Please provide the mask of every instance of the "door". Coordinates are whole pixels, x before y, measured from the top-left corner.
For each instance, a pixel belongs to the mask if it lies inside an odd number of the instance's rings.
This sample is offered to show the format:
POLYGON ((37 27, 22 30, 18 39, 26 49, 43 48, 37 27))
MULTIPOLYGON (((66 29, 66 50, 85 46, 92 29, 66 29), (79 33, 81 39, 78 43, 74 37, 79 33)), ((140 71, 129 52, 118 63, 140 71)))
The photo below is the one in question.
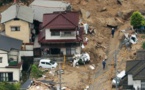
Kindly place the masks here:
POLYGON ((53 66, 48 62, 46 62, 46 68, 51 68, 53 66))

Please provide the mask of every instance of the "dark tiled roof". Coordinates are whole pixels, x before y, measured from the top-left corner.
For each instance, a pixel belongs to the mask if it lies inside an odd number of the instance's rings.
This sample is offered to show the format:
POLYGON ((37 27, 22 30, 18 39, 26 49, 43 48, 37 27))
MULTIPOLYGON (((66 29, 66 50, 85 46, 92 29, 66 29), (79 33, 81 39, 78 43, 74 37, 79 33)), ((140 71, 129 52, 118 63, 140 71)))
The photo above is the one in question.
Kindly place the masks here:
POLYGON ((123 86, 123 90, 127 90, 127 89, 131 90, 135 90, 133 87, 133 85, 128 85, 128 80, 127 75, 121 80, 120 85, 123 86))
POLYGON ((77 12, 56 12, 54 13, 44 14, 43 17, 43 21, 42 28, 58 29, 65 29, 63 28, 67 29, 68 27, 68 29, 72 28, 76 28, 78 26, 79 18, 79 13, 77 12))
POLYGON ((139 50, 138 52, 137 50, 136 56, 136 60, 145 60, 145 50, 139 50))
POLYGON ((141 80, 145 79, 145 60, 130 60, 132 61, 127 61, 126 67, 126 71, 127 75, 130 74, 134 75, 133 76, 133 79, 136 80, 141 80))
POLYGON ((12 49, 20 50, 21 49, 22 41, 20 40, 9 37, 8 36, 0 35, 0 49, 6 51, 10 51, 12 49))

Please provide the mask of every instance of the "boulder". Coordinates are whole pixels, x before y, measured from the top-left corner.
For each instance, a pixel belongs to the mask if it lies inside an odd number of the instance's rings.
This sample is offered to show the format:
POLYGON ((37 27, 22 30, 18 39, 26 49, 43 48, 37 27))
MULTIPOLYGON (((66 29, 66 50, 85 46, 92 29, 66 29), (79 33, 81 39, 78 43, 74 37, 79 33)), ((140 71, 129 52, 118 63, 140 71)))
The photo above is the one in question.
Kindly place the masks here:
POLYGON ((123 19, 127 20, 132 14, 134 11, 133 9, 125 9, 127 10, 119 11, 117 14, 117 16, 122 18, 123 19))
POLYGON ((89 18, 91 14, 90 12, 83 9, 79 9, 81 10, 82 17, 85 19, 89 18))
POLYGON ((107 11, 107 8, 106 7, 102 7, 104 8, 100 9, 100 12, 107 11))

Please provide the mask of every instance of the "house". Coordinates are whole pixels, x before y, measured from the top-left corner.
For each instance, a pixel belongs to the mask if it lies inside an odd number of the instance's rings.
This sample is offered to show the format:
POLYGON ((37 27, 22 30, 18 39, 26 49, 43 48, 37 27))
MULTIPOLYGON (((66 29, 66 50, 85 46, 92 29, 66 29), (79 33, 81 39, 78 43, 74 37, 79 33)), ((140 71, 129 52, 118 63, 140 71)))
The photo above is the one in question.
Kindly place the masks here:
POLYGON ((20 53, 22 42, 21 40, 15 39, 7 36, 1 35, 0 36, 0 82, 3 81, 20 81, 22 66, 22 64, 19 53, 20 53))
POLYGON ((68 9, 69 6, 70 8, 70 4, 66 2, 62 1, 55 0, 57 1, 53 0, 55 1, 49 0, 34 0, 30 5, 31 9, 32 8, 34 12, 34 20, 36 20, 40 22, 43 22, 43 14, 48 13, 52 13, 56 11, 64 11, 68 9))
POLYGON ((11 6, 3 12, 1 14, 1 23, 3 23, 5 27, 5 35, 6 35, 13 38, 19 39, 23 41, 23 43, 31 43, 29 42, 33 41, 33 34, 31 34, 31 29, 33 28, 31 28, 33 21, 33 11, 30 7, 14 4, 11 6))
POLYGON ((132 61, 127 61, 126 66, 126 75, 123 80, 122 82, 123 90, 145 90, 145 60, 130 60, 132 61))
POLYGON ((38 42, 40 43, 43 56, 44 55, 72 55, 76 53, 81 53, 81 43, 83 40, 83 28, 78 26, 79 18, 79 13, 77 12, 53 12, 55 13, 44 14, 43 19, 42 28, 38 38, 38 42))

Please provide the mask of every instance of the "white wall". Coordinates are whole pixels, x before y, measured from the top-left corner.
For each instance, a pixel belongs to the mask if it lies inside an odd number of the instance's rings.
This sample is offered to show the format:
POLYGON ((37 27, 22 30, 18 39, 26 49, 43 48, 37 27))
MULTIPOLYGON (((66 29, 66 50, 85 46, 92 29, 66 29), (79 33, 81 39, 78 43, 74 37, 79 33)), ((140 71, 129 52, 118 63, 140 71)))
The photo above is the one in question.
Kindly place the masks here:
POLYGON ((58 36, 51 36, 51 33, 49 29, 46 29, 45 34, 46 37, 45 38, 46 40, 50 40, 61 39, 59 40, 64 39, 76 39, 76 34, 74 30, 73 34, 74 32, 74 36, 64 36, 66 37, 58 36))
POLYGON ((18 68, 0 68, 0 72, 13 72, 13 80, 15 80, 19 81, 20 79, 20 74, 21 70, 18 68))
POLYGON ((20 51, 20 56, 33 56, 33 51, 20 51))
POLYGON ((128 75, 128 85, 133 85, 133 79, 132 75, 128 75))
POLYGON ((133 87, 136 89, 134 90, 138 90, 138 88, 141 88, 141 80, 134 80, 133 83, 133 87))
POLYGON ((0 53, 8 53, 6 51, 0 50, 0 53))
POLYGON ((63 55, 66 55, 66 48, 61 48, 61 50, 63 53, 63 55))
POLYGON ((2 63, 0 63, 0 67, 3 67, 8 66, 8 59, 7 54, 0 54, 0 57, 2 57, 2 63))

